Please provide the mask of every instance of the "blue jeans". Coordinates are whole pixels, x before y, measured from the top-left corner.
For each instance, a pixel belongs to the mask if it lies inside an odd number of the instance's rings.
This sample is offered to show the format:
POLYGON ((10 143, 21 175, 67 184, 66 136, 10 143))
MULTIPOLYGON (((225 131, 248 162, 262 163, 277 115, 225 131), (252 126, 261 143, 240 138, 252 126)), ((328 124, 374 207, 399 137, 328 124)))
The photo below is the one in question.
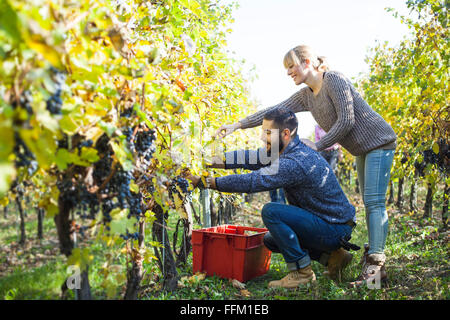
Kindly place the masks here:
POLYGON ((368 254, 383 254, 388 232, 388 218, 385 205, 387 188, 390 178, 390 173, 395 151, 394 149, 390 150, 376 149, 364 155, 356 157, 356 163, 358 178, 366 213, 366 222, 368 227, 369 247, 368 254))
POLYGON ((276 189, 269 191, 270 196, 271 200, 271 202, 286 203, 284 192, 282 188, 278 188, 280 189, 276 189))
POLYGON ((283 256, 288 266, 289 270, 294 270, 306 267, 311 263, 311 259, 318 261, 325 265, 331 252, 341 247, 340 242, 341 236, 349 241, 352 231, 352 227, 346 224, 337 224, 329 223, 316 215, 305 210, 295 206, 271 202, 264 205, 262 212, 262 218, 265 225, 269 231, 264 238, 264 243, 268 249, 274 252, 280 252, 283 256))

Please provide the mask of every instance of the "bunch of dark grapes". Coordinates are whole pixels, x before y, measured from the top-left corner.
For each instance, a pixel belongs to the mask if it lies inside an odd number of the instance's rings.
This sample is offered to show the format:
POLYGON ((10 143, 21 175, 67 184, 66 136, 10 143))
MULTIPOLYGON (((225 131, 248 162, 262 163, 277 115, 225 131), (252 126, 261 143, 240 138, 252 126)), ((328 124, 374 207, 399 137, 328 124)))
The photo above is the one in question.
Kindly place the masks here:
POLYGON ((70 148, 68 146, 68 135, 66 134, 64 134, 63 138, 57 141, 58 148, 60 149, 62 148, 66 149, 70 148))
POLYGON ((441 138, 440 138, 438 142, 439 146, 439 153, 437 163, 439 169, 440 167, 440 171, 444 173, 449 173, 450 169, 450 145, 445 139, 441 138))
MULTIPOLYGON (((103 216, 103 222, 107 225, 112 219, 110 213, 113 209, 117 208, 124 209, 129 208, 128 218, 134 217, 139 218, 142 214, 142 194, 134 192, 130 190, 130 186, 131 182, 134 177, 131 171, 127 171, 120 167, 116 169, 113 175, 109 177, 112 170, 112 158, 113 152, 109 144, 109 139, 107 135, 103 135, 96 143, 96 149, 103 157, 94 164, 93 176, 97 185, 104 185, 101 193, 108 195, 107 199, 104 199, 101 204, 103 216), (106 182, 109 176, 108 182, 106 182)), ((137 239, 137 233, 128 234, 120 236, 126 240, 131 239, 137 239)), ((132 137, 132 130, 128 130, 127 132, 132 137)), ((107 226, 107 230, 110 228, 107 226)))
POLYGON ((414 165, 420 176, 424 176, 424 170, 428 164, 436 165, 439 170, 444 173, 450 171, 450 154, 449 145, 444 139, 440 138, 438 142, 439 146, 439 153, 437 154, 431 149, 424 150, 422 153, 423 157, 423 161, 420 163, 416 161, 414 165))
POLYGON ((187 180, 179 176, 176 176, 172 181, 169 187, 169 195, 172 200, 173 200, 173 194, 177 194, 183 201, 184 204, 187 201, 191 201, 192 193, 188 190, 189 184, 187 180))
POLYGON ((62 72, 53 68, 52 70, 54 74, 54 77, 56 89, 53 95, 47 100, 46 105, 47 110, 52 114, 57 115, 58 115, 62 114, 61 110, 63 102, 61 97, 62 91, 62 87, 65 81, 66 77, 62 72))
POLYGON ((125 109, 120 113, 120 117, 129 118, 134 115, 136 115, 136 113, 133 107, 130 107, 125 109))
POLYGON ((61 199, 65 205, 69 209, 76 209, 79 216, 83 219, 94 219, 97 212, 99 208, 100 204, 95 193, 92 193, 87 190, 86 186, 79 183, 74 183, 70 180, 67 179, 57 184, 60 194, 61 199))
POLYGON ((138 156, 142 158, 148 163, 151 159, 153 154, 156 150, 155 142, 156 138, 156 135, 154 130, 148 128, 137 131, 134 137, 133 136, 134 128, 128 128, 124 130, 129 149, 134 153, 137 153, 138 156))
POLYGON ((16 168, 22 167, 26 167, 30 166, 35 158, 33 154, 26 145, 20 136, 18 132, 15 132, 14 136, 15 142, 14 148, 13 150, 16 157, 15 162, 15 164, 16 168))
POLYGON ((125 235, 121 234, 120 237, 121 237, 125 240, 132 239, 137 240, 139 237, 139 233, 137 232, 133 233, 129 233, 128 230, 125 235))
POLYGON ((156 151, 156 148, 154 142, 156 139, 155 131, 150 129, 146 130, 137 132, 135 139, 135 142, 136 150, 140 156, 142 156, 145 160, 150 161, 154 152, 156 151))
MULTIPOLYGON (((118 207, 118 203, 116 203, 111 199, 107 199, 103 200, 101 205, 103 216, 103 222, 106 226, 110 221, 111 223, 112 218, 110 214, 110 212, 114 209, 118 207)), ((108 232, 109 231, 109 227, 107 227, 108 232)))
POLYGON ((78 194, 76 185, 74 185, 72 181, 68 179, 62 181, 57 183, 57 186, 60 192, 59 196, 61 200, 64 204, 66 208, 70 210, 76 207, 78 202, 77 195, 78 194))
POLYGON ((134 129, 130 127, 127 127, 129 128, 123 129, 123 133, 125 134, 128 146, 128 147, 133 154, 134 152, 135 154, 136 150, 133 137, 133 133, 134 129))
POLYGON ((18 102, 14 100, 12 103, 13 108, 15 109, 18 107, 24 108, 30 116, 33 114, 33 110, 31 106, 33 99, 30 91, 28 90, 24 90, 21 95, 18 102))
POLYGON ((83 219, 95 219, 95 216, 99 209, 100 204, 98 200, 97 195, 88 191, 85 185, 78 185, 78 201, 79 201, 77 205, 78 209, 77 214, 83 219))

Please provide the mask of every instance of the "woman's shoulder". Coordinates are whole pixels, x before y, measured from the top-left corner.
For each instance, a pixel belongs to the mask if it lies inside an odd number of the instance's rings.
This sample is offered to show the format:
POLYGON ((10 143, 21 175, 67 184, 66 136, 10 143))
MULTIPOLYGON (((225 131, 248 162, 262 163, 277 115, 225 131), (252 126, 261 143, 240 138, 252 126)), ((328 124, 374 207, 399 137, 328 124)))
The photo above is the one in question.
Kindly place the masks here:
POLYGON ((334 70, 329 70, 331 71, 326 71, 324 75, 324 80, 329 81, 336 81, 343 80, 347 82, 350 80, 342 73, 342 72, 334 70))
POLYGON ((342 73, 338 71, 332 70, 334 71, 326 71, 324 75, 323 83, 326 85, 324 86, 333 90, 340 88, 348 90, 355 91, 352 83, 349 78, 348 78, 342 73))

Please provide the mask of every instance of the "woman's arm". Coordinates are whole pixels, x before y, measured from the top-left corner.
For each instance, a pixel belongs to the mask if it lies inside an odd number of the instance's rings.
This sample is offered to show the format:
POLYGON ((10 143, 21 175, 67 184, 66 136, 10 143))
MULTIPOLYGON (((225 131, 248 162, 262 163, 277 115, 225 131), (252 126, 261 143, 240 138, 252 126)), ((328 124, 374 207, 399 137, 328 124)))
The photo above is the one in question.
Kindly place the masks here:
POLYGON ((240 129, 252 128, 261 125, 265 114, 275 109, 282 107, 286 107, 295 113, 297 112, 308 111, 306 99, 305 94, 306 94, 306 90, 310 90, 307 86, 295 93, 288 99, 274 106, 266 108, 251 115, 241 120, 236 123, 229 125, 223 125, 216 131, 215 136, 222 138, 234 132, 235 130, 240 129))
POLYGON ((290 98, 274 106, 266 108, 251 115, 239 121, 242 129, 251 128, 261 125, 265 114, 277 108, 286 107, 295 113, 298 112, 307 111, 306 100, 305 95, 307 90, 311 90, 307 87, 305 87, 293 94, 290 98))
POLYGON ((320 151, 332 146, 343 139, 353 127, 355 123, 354 108, 353 100, 350 87, 343 76, 333 73, 327 73, 327 89, 336 111, 337 115, 337 120, 331 128, 316 144, 317 150, 320 151))

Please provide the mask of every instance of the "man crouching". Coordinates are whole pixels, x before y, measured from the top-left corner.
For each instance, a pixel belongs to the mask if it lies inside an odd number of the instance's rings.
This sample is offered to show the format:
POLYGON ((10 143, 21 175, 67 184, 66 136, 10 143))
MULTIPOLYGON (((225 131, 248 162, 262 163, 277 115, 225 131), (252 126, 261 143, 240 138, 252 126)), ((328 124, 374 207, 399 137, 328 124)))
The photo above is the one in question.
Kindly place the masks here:
POLYGON ((355 225, 355 210, 346 197, 329 165, 318 153, 304 144, 297 135, 298 122, 294 113, 286 109, 272 111, 265 115, 262 126, 261 140, 265 143, 265 147, 257 150, 239 150, 225 153, 223 161, 215 161, 211 167, 229 169, 242 168, 254 171, 247 174, 236 174, 220 177, 207 177, 205 186, 199 177, 192 175, 188 176, 194 186, 205 187, 225 192, 250 193, 268 191, 282 187, 290 205, 270 202, 262 207, 262 219, 269 232, 265 235, 264 243, 272 252, 281 252, 290 271, 283 279, 269 282, 269 287, 293 288, 317 279, 311 267, 311 260, 317 261, 328 267, 328 276, 334 279, 339 276, 341 271, 352 260, 352 255, 341 247, 341 243, 350 240, 352 230, 355 225))

